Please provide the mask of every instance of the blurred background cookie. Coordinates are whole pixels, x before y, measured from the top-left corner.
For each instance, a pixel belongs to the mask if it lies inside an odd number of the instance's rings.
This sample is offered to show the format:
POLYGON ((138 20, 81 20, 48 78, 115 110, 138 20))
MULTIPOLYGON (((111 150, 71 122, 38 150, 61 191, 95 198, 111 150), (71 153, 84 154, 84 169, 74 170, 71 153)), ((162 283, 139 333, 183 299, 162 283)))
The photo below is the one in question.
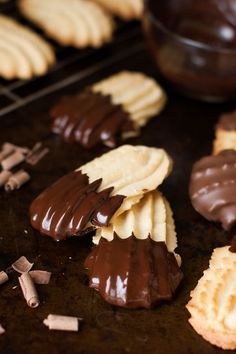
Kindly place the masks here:
POLYGON ((79 48, 84 48, 89 46, 94 47, 100 47, 105 43, 111 41, 113 33, 114 25, 112 18, 101 6, 89 0, 19 0, 18 5, 23 15, 33 22, 43 30, 52 38, 60 44, 66 46, 73 46, 79 48))
POLYGON ((213 154, 217 154, 221 151, 227 149, 232 149, 236 150, 236 111, 231 112, 227 113, 221 115, 219 120, 216 126, 215 133, 215 138, 213 148, 213 154))
POLYGON ((117 1, 113 0, 92 0, 101 5, 109 11, 116 16, 120 17, 125 20, 137 19, 141 17, 143 11, 144 1, 145 0, 121 0, 117 1))
POLYGON ((51 46, 37 34, 30 29, 22 25, 16 21, 4 15, 0 15, 0 76, 9 80, 16 78, 23 79, 29 79, 36 75, 41 75, 45 74, 50 66, 54 64, 55 60, 54 52, 51 46))
POLYGON ((195 163, 192 170, 189 189, 191 201, 194 208, 203 216, 208 220, 218 222, 220 222, 225 230, 231 229, 236 223, 236 196, 235 192, 236 180, 236 151, 232 150, 223 150, 217 155, 211 155, 204 157, 195 163))
POLYGON ((160 113, 165 105, 167 99, 164 91, 155 80, 142 73, 136 72, 123 71, 99 82, 84 90, 79 94, 62 98, 51 110, 50 114, 52 118, 52 131, 61 136, 67 141, 75 141, 87 148, 91 148, 101 143, 113 148, 119 141, 137 135, 141 127, 145 125, 154 116, 160 113))
POLYGON ((236 263, 236 252, 235 246, 228 247, 216 248, 213 252, 208 269, 204 273, 202 277, 198 282, 197 286, 191 293, 191 299, 187 305, 187 308, 191 315, 189 321, 197 333, 201 335, 206 340, 215 345, 224 349, 236 349, 236 263))

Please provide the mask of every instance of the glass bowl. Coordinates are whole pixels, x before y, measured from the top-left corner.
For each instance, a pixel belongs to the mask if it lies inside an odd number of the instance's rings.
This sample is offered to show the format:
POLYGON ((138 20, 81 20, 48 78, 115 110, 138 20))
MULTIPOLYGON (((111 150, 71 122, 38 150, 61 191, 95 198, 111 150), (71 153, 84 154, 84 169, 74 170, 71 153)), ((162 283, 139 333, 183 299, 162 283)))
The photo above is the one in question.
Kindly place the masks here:
POLYGON ((163 1, 153 0, 145 0, 145 9, 143 19, 143 27, 147 42, 160 74, 174 87, 185 94, 198 98, 210 101, 220 101, 236 98, 236 0, 167 0, 163 1))

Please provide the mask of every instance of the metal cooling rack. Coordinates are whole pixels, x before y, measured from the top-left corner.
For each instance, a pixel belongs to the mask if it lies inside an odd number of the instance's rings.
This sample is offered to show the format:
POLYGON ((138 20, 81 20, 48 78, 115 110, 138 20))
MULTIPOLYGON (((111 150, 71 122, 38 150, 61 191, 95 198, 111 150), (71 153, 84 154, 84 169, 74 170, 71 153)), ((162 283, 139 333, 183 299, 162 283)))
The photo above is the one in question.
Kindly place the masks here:
MULTIPOLYGON (((99 49, 91 49, 79 50, 72 48, 65 48, 60 46, 49 40, 54 47, 57 57, 57 62, 46 75, 25 81, 21 80, 7 81, 0 79, 0 117, 16 109, 45 96, 57 90, 67 86, 108 67, 121 60, 129 57, 143 50, 144 46, 140 39, 141 31, 140 24, 135 22, 131 23, 127 23, 119 21, 117 27, 113 42, 99 49)), ((15 5, 15 1, 11 0, 6 1, 0 0, 0 12, 16 18, 23 23, 27 23, 28 26, 39 32, 34 26, 21 17, 15 5)))

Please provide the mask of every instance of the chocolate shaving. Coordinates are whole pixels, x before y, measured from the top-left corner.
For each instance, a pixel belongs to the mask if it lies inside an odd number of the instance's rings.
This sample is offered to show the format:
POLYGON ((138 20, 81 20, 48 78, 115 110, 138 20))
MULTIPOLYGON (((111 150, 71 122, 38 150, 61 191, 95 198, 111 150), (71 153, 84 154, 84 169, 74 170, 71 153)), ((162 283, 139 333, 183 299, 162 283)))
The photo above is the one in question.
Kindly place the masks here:
POLYGON ((236 235, 234 235, 231 240, 231 244, 229 248, 229 251, 233 253, 236 253, 236 235))
POLYGON ((38 307, 40 303, 36 289, 34 285, 33 279, 31 277, 29 273, 23 273, 18 279, 25 299, 29 307, 34 308, 38 307))
POLYGON ((70 331, 78 331, 79 329, 79 319, 78 317, 64 316, 52 314, 47 315, 49 316, 42 322, 51 330, 55 330, 70 331))
POLYGON ((88 230, 92 228, 92 224, 102 226, 108 226, 110 220, 123 201, 124 196, 118 195, 110 197, 113 187, 98 192, 102 179, 97 180, 89 184, 89 179, 87 175, 81 173, 81 171, 75 171, 58 180, 58 181, 48 188, 35 199, 31 205, 30 209, 31 225, 42 233, 50 236, 57 240, 61 240, 74 235, 81 235, 88 230))
POLYGON ((5 333, 5 329, 3 328, 1 324, 0 325, 0 335, 1 335, 5 333))
POLYGON ((21 152, 17 150, 16 151, 11 154, 11 155, 7 157, 3 160, 1 162, 2 168, 5 170, 9 170, 14 167, 16 166, 25 160, 25 155, 21 152))
POLYGON ((13 263, 11 267, 16 271, 16 272, 21 273, 29 272, 33 266, 34 263, 30 263, 25 256, 23 256, 21 257, 13 263))
POLYGON ((9 279, 9 278, 6 272, 5 271, 1 271, 0 274, 0 285, 1 285, 8 281, 9 279))
POLYGON ((3 144, 2 149, 0 152, 0 162, 15 151, 15 146, 13 144, 9 143, 8 144, 7 142, 3 144))
POLYGON ((5 170, 1 172, 0 175, 0 187, 4 186, 8 181, 11 176, 12 176, 12 172, 8 171, 9 170, 5 170))
POLYGON ((32 270, 34 271, 29 271, 29 273, 35 284, 49 284, 51 276, 51 272, 49 272, 41 270, 32 270))
POLYGON ((10 176, 9 180, 7 182, 4 187, 7 192, 10 192, 14 190, 18 189, 24 184, 30 180, 30 176, 26 171, 22 170, 19 171, 14 174, 15 175, 10 176))
POLYGON ((43 146, 42 142, 37 142, 29 153, 26 158, 26 162, 31 165, 35 165, 49 152, 49 148, 43 148, 43 146))

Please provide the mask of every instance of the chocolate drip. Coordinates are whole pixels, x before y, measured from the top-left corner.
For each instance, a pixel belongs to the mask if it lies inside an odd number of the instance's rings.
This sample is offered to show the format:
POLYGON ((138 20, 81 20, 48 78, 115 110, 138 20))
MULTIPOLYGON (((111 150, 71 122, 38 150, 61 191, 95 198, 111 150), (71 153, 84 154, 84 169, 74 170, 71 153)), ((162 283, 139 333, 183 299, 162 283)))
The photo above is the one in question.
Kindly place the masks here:
POLYGON ((226 131, 236 130, 236 109, 235 111, 227 113, 221 115, 218 123, 216 127, 217 129, 228 130, 226 131))
POLYGON ((130 119, 128 113, 124 111, 120 105, 114 105, 111 100, 110 96, 106 96, 87 89, 78 95, 65 97, 51 110, 50 114, 53 120, 52 127, 53 132, 62 136, 67 141, 75 141, 87 148, 92 148, 100 143, 115 146, 118 139, 126 132, 135 132, 136 130, 134 124, 130 119))
POLYGON ((81 171, 75 171, 58 180, 58 181, 48 188, 35 199, 31 205, 30 210, 31 223, 33 227, 40 231, 41 233, 46 234, 58 240, 61 240, 74 235, 81 235, 90 227, 94 225, 108 226, 110 219, 123 202, 124 196, 117 195, 110 197, 113 187, 97 192, 102 182, 102 178, 90 183, 87 175, 81 173, 81 171))
POLYGON ((236 253, 236 234, 231 240, 231 244, 229 250, 230 252, 235 253, 236 253))
POLYGON ((149 238, 142 240, 138 239, 132 235, 132 236, 126 239, 121 239, 114 234, 114 239, 110 242, 105 239, 101 238, 99 245, 95 247, 85 261, 85 267, 89 270, 90 287, 94 288, 99 291, 102 297, 108 302, 114 305, 130 308, 138 308, 140 307, 151 308, 163 301, 172 299, 174 294, 182 279, 183 275, 178 266, 177 262, 173 253, 168 252, 165 242, 156 242, 149 238))
POLYGON ((190 183, 190 194, 193 207, 202 215, 207 219, 212 221, 221 222, 224 229, 228 230, 236 224, 236 151, 232 150, 225 150, 216 156, 207 156, 195 163, 193 167, 190 183))

